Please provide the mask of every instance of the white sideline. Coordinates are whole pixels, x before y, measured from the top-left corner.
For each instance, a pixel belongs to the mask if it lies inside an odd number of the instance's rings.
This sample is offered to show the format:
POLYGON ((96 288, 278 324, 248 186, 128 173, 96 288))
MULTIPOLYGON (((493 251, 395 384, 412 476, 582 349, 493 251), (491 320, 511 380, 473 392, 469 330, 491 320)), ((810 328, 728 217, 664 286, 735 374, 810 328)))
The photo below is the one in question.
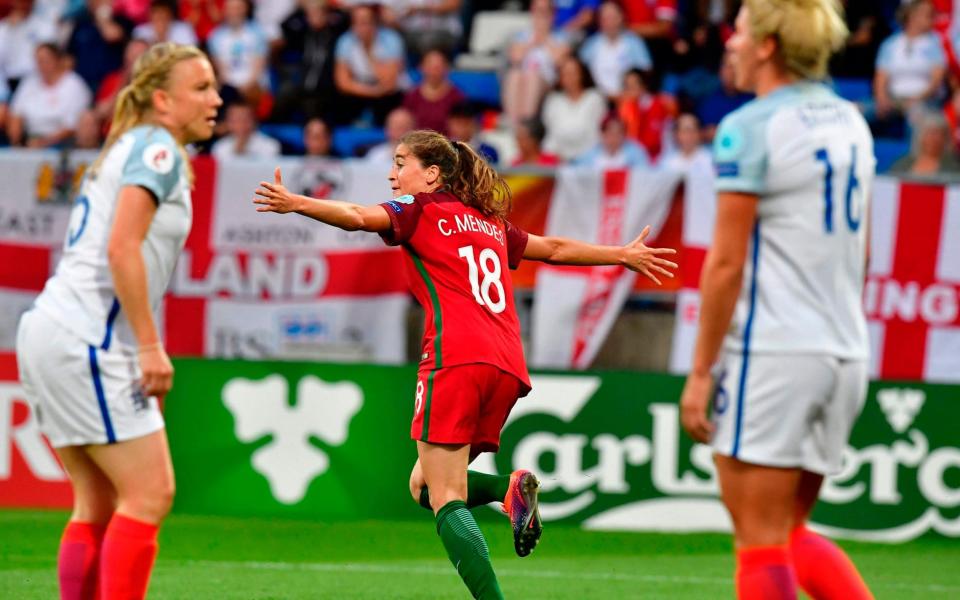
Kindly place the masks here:
MULTIPOLYGON (((174 564, 189 566, 289 571, 380 573, 396 573, 447 576, 452 576, 455 572, 450 568, 441 568, 407 565, 409 564, 388 565, 377 563, 319 563, 315 562, 299 563, 252 561, 167 560, 163 560, 158 566, 162 568, 174 564)), ((625 581, 653 583, 677 583, 714 586, 720 585, 732 586, 732 578, 722 578, 615 573, 580 571, 566 572, 562 571, 511 569, 495 569, 498 577, 521 577, 526 578, 625 581)), ((960 592, 960 586, 936 584, 915 584, 895 582, 873 582, 870 587, 875 591, 879 589, 890 589, 949 594, 960 592)))

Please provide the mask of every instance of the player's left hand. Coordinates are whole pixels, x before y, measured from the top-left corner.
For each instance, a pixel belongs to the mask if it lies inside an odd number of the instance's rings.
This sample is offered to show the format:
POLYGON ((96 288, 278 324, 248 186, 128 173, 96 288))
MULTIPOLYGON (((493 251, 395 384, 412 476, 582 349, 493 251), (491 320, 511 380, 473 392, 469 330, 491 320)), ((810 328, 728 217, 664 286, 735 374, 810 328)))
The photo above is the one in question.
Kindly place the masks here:
POLYGON ((275 179, 273 183, 261 181, 260 186, 255 192, 257 196, 253 200, 254 204, 262 205, 255 208, 259 212, 273 212, 281 214, 298 211, 299 196, 293 194, 283 185, 281 171, 278 166, 274 173, 275 179))
POLYGON ((626 254, 624 266, 629 269, 643 274, 659 285, 662 285, 655 272, 671 278, 675 276, 673 272, 666 270, 679 268, 677 264, 658 256, 660 255, 675 254, 677 250, 670 248, 650 248, 644 244, 644 240, 649 234, 651 229, 648 224, 642 231, 638 237, 624 247, 626 254))
POLYGON ((684 429, 694 441, 708 444, 715 428, 708 415, 708 410, 713 382, 712 377, 708 374, 691 373, 687 378, 680 400, 681 416, 681 423, 684 429))

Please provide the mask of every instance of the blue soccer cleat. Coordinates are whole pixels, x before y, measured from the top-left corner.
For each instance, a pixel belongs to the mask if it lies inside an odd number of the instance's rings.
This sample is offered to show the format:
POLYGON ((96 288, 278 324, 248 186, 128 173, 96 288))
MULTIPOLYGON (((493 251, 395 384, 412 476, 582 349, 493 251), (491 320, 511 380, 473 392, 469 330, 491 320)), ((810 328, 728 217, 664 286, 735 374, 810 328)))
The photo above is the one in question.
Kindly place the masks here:
POLYGON ((509 488, 503 503, 503 511, 509 516, 513 528, 516 552, 518 556, 524 557, 530 554, 536 546, 542 534, 542 522, 539 514, 538 503, 538 498, 540 483, 536 476, 529 470, 516 470, 511 475, 509 488))

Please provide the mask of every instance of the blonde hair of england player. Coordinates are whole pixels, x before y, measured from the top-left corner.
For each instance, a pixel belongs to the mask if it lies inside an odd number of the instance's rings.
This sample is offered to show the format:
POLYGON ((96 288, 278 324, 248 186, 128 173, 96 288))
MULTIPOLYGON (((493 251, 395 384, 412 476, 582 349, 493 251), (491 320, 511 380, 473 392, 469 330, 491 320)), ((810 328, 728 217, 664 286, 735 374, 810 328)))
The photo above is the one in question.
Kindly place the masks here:
POLYGON ((798 583, 814 598, 871 598, 870 592, 842 550, 804 528, 825 475, 838 468, 844 445, 866 394, 866 326, 860 305, 865 256, 865 218, 873 169, 872 138, 857 109, 815 81, 825 77, 830 55, 841 47, 848 34, 836 0, 745 0, 736 20, 736 31, 727 43, 738 90, 755 92, 757 98, 723 119, 714 144, 718 193, 715 232, 701 278, 702 305, 692 367, 681 397, 681 424, 695 441, 712 444, 723 501, 732 519, 737 551, 738 598, 795 598, 798 583), (840 310, 827 315, 817 300, 840 310), (814 424, 832 432, 821 440, 814 424))
POLYGON ((159 403, 172 386, 173 368, 161 341, 151 310, 158 304, 190 227, 189 168, 183 144, 211 137, 220 100, 212 65, 196 47, 165 43, 152 46, 134 65, 132 80, 119 94, 111 129, 102 152, 86 176, 74 209, 62 260, 32 309, 21 318, 17 347, 21 378, 29 400, 37 407, 41 428, 56 450, 70 478, 74 494, 73 511, 61 542, 58 571, 62 598, 88 598, 99 588, 104 597, 144 597, 155 556, 157 528, 172 507, 174 476, 159 403))

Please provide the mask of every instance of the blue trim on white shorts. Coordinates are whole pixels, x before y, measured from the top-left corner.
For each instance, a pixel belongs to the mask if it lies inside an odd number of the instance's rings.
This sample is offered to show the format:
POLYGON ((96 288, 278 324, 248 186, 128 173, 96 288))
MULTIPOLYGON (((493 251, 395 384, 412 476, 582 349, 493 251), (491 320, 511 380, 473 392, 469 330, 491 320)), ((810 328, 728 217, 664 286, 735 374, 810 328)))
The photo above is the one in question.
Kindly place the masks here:
POLYGON ((116 442, 116 438, 109 412, 102 382, 96 354, 97 349, 93 345, 88 345, 89 360, 94 387, 99 407, 104 424, 107 438, 107 443, 111 444, 116 442))
POLYGON ((733 447, 731 454, 733 458, 737 458, 740 449, 744 402, 748 372, 752 326, 755 313, 756 303, 757 274, 759 255, 760 237, 760 221, 758 217, 754 226, 752 238, 753 247, 751 261, 752 265, 748 314, 744 329, 741 368, 738 384, 737 405, 737 411, 735 422, 733 447))
POLYGON ((113 327, 115 321, 119 313, 120 306, 118 298, 114 297, 113 303, 109 312, 106 323, 106 329, 104 339, 99 348, 103 350, 109 350, 111 342, 113 327))

